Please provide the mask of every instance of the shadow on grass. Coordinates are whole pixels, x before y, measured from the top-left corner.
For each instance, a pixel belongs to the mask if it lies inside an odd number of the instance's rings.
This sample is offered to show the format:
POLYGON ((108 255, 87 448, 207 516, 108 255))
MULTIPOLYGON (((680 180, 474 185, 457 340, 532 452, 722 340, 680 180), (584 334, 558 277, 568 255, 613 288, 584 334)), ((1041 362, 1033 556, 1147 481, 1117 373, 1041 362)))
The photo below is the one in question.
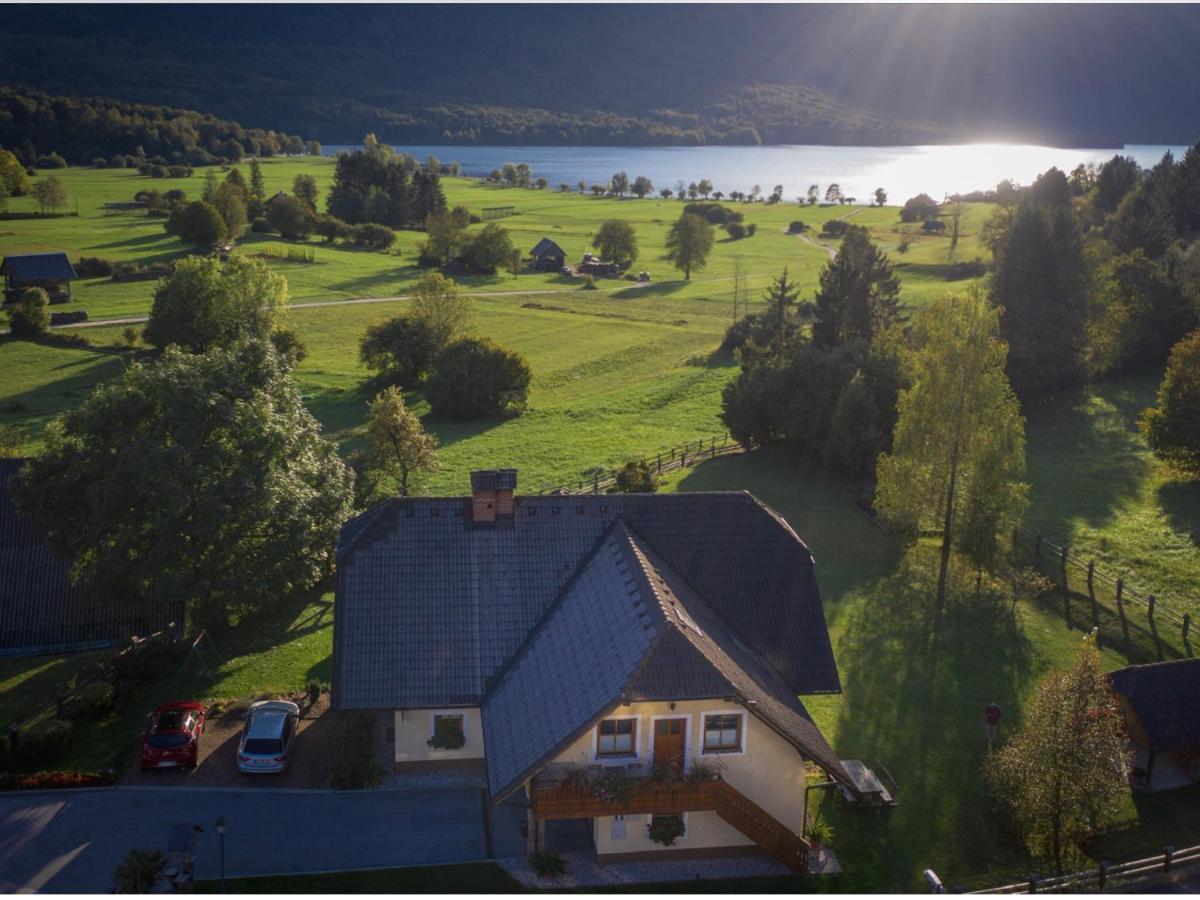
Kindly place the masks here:
POLYGON ((862 591, 847 619, 836 651, 846 693, 839 715, 837 742, 839 754, 886 766, 898 782, 900 805, 884 815, 867 810, 829 810, 829 816, 838 836, 837 849, 848 878, 856 890, 919 890, 922 870, 932 866, 949 885, 1022 858, 1020 849, 1007 843, 991 813, 991 803, 980 771, 985 753, 984 709, 992 701, 1005 710, 1017 710, 1034 671, 1034 653, 1007 596, 992 588, 976 594, 972 578, 956 579, 943 613, 936 610, 934 579, 936 564, 930 552, 917 550, 907 556, 899 572, 862 591))
POLYGON ((1158 490, 1158 503, 1167 515, 1172 526, 1175 530, 1189 535, 1193 544, 1200 549, 1200 477, 1189 480, 1171 481, 1160 486, 1158 490))
POLYGON ((1155 379, 1147 376, 1108 382, 1092 387, 1067 390, 1026 401, 1028 447, 1027 467, 1032 489, 1027 524, 1056 540, 1071 540, 1074 519, 1096 526, 1110 520, 1120 503, 1138 494, 1151 469, 1145 447, 1137 431, 1137 421, 1145 407, 1154 401, 1155 379))
POLYGON ((1170 845, 1179 849, 1200 844, 1200 820, 1195 813, 1200 807, 1200 784, 1189 787, 1156 793, 1133 792, 1132 801, 1137 818, 1111 828, 1103 835, 1090 842, 1085 849, 1092 859, 1116 862, 1142 858, 1162 852, 1164 847, 1170 845))
POLYGON ((654 297, 671 295, 687 287, 690 282, 683 280, 656 282, 646 285, 629 287, 609 292, 609 296, 615 299, 633 299, 643 297, 654 297))

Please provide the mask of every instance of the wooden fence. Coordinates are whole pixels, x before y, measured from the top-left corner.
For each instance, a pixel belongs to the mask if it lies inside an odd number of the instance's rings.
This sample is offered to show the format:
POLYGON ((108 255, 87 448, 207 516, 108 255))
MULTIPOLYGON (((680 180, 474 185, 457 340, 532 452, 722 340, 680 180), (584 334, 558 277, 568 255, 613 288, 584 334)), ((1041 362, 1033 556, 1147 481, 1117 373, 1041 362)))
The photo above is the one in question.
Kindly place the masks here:
MULTIPOLYGON (((713 458, 741 453, 745 447, 726 433, 701 439, 649 455, 634 457, 638 461, 645 462, 653 474, 660 475, 713 458)), ((597 470, 591 476, 563 484, 545 486, 538 491, 542 494, 576 494, 599 493, 615 486, 618 469, 610 471, 597 470)))
POLYGON ((1115 865, 1102 861, 1096 868, 1055 877, 1040 878, 1032 873, 1026 881, 970 892, 974 894, 1008 894, 1074 892, 1097 892, 1111 886, 1116 882, 1142 879, 1158 874, 1168 874, 1175 869, 1186 866, 1200 864, 1200 845, 1177 851, 1168 845, 1160 854, 1115 865))
POLYGON ((1016 555, 1052 579, 1066 592, 1075 592, 1088 597, 1095 615, 1101 605, 1117 613, 1121 620, 1123 627, 1127 627, 1127 611, 1131 606, 1139 608, 1144 614, 1149 625, 1156 627, 1161 622, 1167 622, 1177 627, 1184 642, 1188 642, 1192 620, 1191 613, 1173 608, 1158 595, 1134 588, 1123 576, 1113 576, 1100 570, 1094 560, 1085 560, 1071 553, 1069 548, 1050 541, 1037 532, 1022 526, 1014 530, 1013 541, 1016 555))

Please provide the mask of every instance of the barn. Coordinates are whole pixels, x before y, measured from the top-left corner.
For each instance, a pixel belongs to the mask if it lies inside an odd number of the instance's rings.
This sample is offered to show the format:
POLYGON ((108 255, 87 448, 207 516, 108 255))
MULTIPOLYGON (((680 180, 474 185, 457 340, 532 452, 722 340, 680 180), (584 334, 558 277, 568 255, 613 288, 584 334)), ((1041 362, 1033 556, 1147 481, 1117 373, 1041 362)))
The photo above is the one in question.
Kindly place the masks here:
POLYGON ((1135 783, 1154 791, 1185 786, 1200 780, 1200 657, 1134 666, 1112 672, 1108 678, 1121 707, 1135 752, 1134 769, 1135 783))
POLYGON ((46 290, 51 302, 68 302, 71 298, 70 282, 76 279, 77 275, 65 253, 53 252, 15 255, 10 253, 0 264, 0 273, 4 278, 4 303, 15 302, 20 292, 29 287, 39 287, 46 290))
POLYGON ((534 270, 541 271, 557 272, 565 265, 566 253, 557 243, 544 236, 533 249, 530 254, 532 261, 531 265, 534 270))

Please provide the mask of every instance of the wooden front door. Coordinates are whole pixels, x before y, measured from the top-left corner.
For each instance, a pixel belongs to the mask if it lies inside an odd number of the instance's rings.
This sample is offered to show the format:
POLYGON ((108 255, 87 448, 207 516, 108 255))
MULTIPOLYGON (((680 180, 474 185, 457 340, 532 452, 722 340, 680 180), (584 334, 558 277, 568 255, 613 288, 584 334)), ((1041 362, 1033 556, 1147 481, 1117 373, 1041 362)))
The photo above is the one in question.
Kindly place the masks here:
POLYGON ((681 774, 684 770, 686 718, 668 718, 655 720, 654 727, 653 763, 656 766, 669 766, 681 774))

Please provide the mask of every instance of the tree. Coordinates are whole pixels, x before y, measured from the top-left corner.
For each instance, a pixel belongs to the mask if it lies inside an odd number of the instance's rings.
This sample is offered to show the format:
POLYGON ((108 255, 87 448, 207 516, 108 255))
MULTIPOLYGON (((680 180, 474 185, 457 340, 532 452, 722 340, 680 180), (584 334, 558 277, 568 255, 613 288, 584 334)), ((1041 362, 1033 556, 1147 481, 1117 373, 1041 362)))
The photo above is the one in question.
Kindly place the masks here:
POLYGON ((211 203, 213 197, 216 191, 219 186, 219 182, 215 171, 211 168, 205 173, 205 179, 201 194, 201 199, 206 202, 211 203))
POLYGON ((462 259, 467 269, 475 273, 493 275, 502 266, 508 265, 515 249, 507 230, 497 224, 493 223, 485 226, 470 240, 465 243, 462 249, 462 259))
POLYGON ((35 338, 44 336, 50 332, 51 315, 49 309, 49 299, 46 291, 37 287, 30 287, 22 290, 13 305, 9 310, 9 322, 11 331, 14 336, 26 338, 35 338))
POLYGON ((786 266, 780 276, 775 279, 766 291, 765 298, 768 307, 766 317, 775 333, 771 344, 776 353, 782 353, 787 333, 787 324, 791 308, 798 298, 800 289, 799 284, 789 280, 786 266))
POLYGON ((610 191, 619 197, 623 197, 630 189, 630 182, 627 173, 623 172, 617 172, 612 178, 610 182, 610 191))
POLYGON ((875 188, 874 197, 876 203, 880 208, 887 204, 887 194, 883 187, 875 188))
POLYGON ((691 271, 705 267, 713 243, 712 228, 703 217, 685 211, 671 227, 666 240, 666 258, 685 274, 685 280, 690 280, 691 271))
POLYGON ((129 852, 114 874, 114 892, 124 894, 149 894, 167 864, 166 855, 160 850, 146 850, 134 849, 129 852))
POLYGON ((645 460, 631 460, 615 473, 613 492, 620 493, 654 493, 657 489, 657 478, 645 460))
POLYGON ((927 194, 921 193, 906 201, 900 212, 901 221, 908 223, 927 220, 937 218, 940 211, 937 203, 927 194))
POLYGON ((812 206, 817 204, 819 196, 819 185, 815 184, 811 184, 808 188, 806 194, 806 198, 808 205, 812 206))
POLYGON ((1169 278, 1163 268, 1138 250, 1108 259, 1099 266, 1090 291, 1091 305, 1088 318, 1086 347, 1088 374, 1099 376, 1130 368, 1139 369, 1161 366, 1173 344, 1195 326, 1197 319, 1175 281, 1169 278))
POLYGON ((210 625, 226 621, 229 613, 265 608, 326 578, 330 570, 340 527, 351 512, 352 477, 302 401, 288 365, 267 341, 249 341, 197 355, 170 347, 153 364, 133 363, 117 381, 100 386, 80 405, 47 428, 45 452, 22 468, 15 489, 18 505, 59 554, 70 561, 74 572, 109 597, 162 604, 181 602, 196 620, 210 625))
POLYGON ((301 173, 294 178, 292 188, 294 196, 306 205, 315 215, 317 208, 319 192, 316 180, 313 176, 301 173))
POLYGON ((665 200, 669 200, 673 194, 672 189, 668 188, 663 188, 659 190, 660 197, 665 200))
POLYGON ((585 181, 581 179, 577 183, 577 189, 580 194, 584 194, 587 186, 585 181))
POLYGON ((627 223, 619 220, 608 220, 602 224, 597 231, 592 243, 602 259, 617 263, 622 269, 627 268, 636 260, 638 253, 636 237, 633 227, 627 223))
POLYGON ((428 322, 418 319, 409 312, 391 319, 370 325, 360 343, 360 360, 376 374, 381 381, 411 388, 419 384, 429 373, 438 354, 443 348, 428 322))
POLYGON ((701 179, 697 186, 697 190, 702 198, 707 199, 713 189, 712 182, 708 179, 701 179))
POLYGON ((267 218, 270 223, 287 240, 301 240, 308 237, 316 227, 316 217, 312 210, 305 202, 294 196, 285 195, 274 198, 267 206, 267 218))
POLYGON ((1094 202, 1097 209, 1106 213, 1115 211, 1126 194, 1139 183, 1141 176, 1141 168, 1134 158, 1117 155, 1100 167, 1096 180, 1096 193, 1094 202))
POLYGON ((631 188, 632 192, 640 199, 651 193, 654 189, 651 181, 647 176, 638 175, 634 181, 631 188))
POLYGON ((532 374, 528 363, 522 355, 499 346, 487 338, 465 338, 451 345, 439 355, 427 383, 426 393, 435 415, 457 418, 497 417, 512 411, 520 411, 525 408, 532 374))
POLYGON ((454 281, 438 273, 430 273, 423 276, 411 290, 412 300, 410 312, 414 318, 426 324, 434 338, 439 351, 467 333, 471 329, 472 315, 471 300, 454 281))
POLYGON ((820 286, 815 299, 814 321, 812 329, 813 342, 824 348, 859 339, 868 341, 902 320, 903 316, 899 300, 900 284, 886 255, 874 245, 866 228, 859 226, 850 226, 834 259, 827 263, 820 276, 820 286))
POLYGON ((204 249, 214 247, 226 239, 228 232, 224 221, 217 209, 206 201, 194 201, 173 211, 164 225, 166 231, 177 236, 186 243, 192 244, 204 249))
POLYGON ((1141 429, 1155 456, 1191 475, 1200 475, 1200 330, 1195 330, 1172 348, 1165 374, 1158 390, 1156 406, 1145 411, 1140 423, 1141 429))
POLYGON ((1069 208, 1022 203, 1008 225, 996 234, 993 249, 995 260, 991 289, 993 302, 1001 308, 1001 336, 1009 345, 1008 370, 1014 389, 1021 395, 1081 382, 1085 371, 1084 353, 1090 276, 1076 217, 1069 208))
POLYGON ((33 195, 38 205, 40 212, 44 215, 48 213, 55 212, 67 204, 68 196, 65 186, 57 176, 48 176, 35 182, 33 188, 33 195))
POLYGON ((898 394, 898 416, 891 451, 880 456, 878 463, 876 505, 883 515, 913 537, 935 527, 941 531, 941 550, 937 597, 939 614, 944 605, 951 552, 957 537, 970 536, 958 545, 972 554, 977 565, 991 561, 999 534, 1011 534, 1026 505, 1028 487, 1021 480, 1025 470, 1024 422, 1004 370, 1006 347, 999 337, 999 314, 978 292, 959 297, 945 296, 923 310, 916 322, 917 347, 909 362, 912 385, 898 394), (959 534, 960 519, 969 526, 959 534))
POLYGON ((28 174, 16 156, 11 151, 0 149, 0 192, 9 197, 22 196, 30 193, 32 189, 28 174))
POLYGON ((276 329, 287 305, 288 293, 286 279, 272 271, 260 260, 236 256, 225 263, 202 257, 188 257, 179 261, 170 275, 161 281, 156 289, 149 319, 143 333, 146 342, 159 347, 177 345, 191 352, 202 353, 215 346, 226 346, 248 338, 267 339, 276 329))
POLYGON ((951 249, 956 248, 960 237, 961 229, 961 223, 965 210, 964 204, 959 197, 955 196, 948 201, 946 208, 946 217, 950 220, 951 240, 951 249))
POLYGON ((827 203, 841 203, 843 196, 839 184, 833 183, 828 186, 825 193, 825 199, 827 203))
POLYGON ((369 405, 369 414, 367 422, 371 462, 375 468, 399 479, 399 496, 408 496, 410 476, 416 472, 434 472, 438 466, 437 451, 437 439, 424 430, 419 419, 405 404, 403 393, 396 386, 389 386, 375 396, 369 405))
POLYGON ((1056 167, 1052 167, 1038 177, 1030 187, 1029 192, 1030 198, 1035 202, 1055 206, 1065 206, 1070 204, 1072 195, 1071 186, 1065 174, 1056 167))
POLYGON ((223 182, 224 185, 230 185, 238 194, 244 204, 251 197, 249 188, 245 180, 240 171, 237 167, 232 167, 227 174, 223 182))
MULTIPOLYGON (((216 209, 225 225, 227 236, 231 239, 236 240, 241 237, 245 230, 247 223, 247 209, 245 195, 245 188, 227 179, 214 192, 211 203, 212 207, 216 209)), ((230 173, 238 171, 234 168, 230 173)))
POLYGON ((265 199, 265 183, 258 158, 252 158, 250 164, 250 171, 251 175, 249 189, 249 197, 261 201, 265 199))
POLYGON ((1082 859, 1081 844, 1112 822, 1119 813, 1128 793, 1127 772, 1131 762, 1122 716, 1102 666, 1094 634, 1085 640, 1074 666, 1067 672, 1050 672, 1039 685, 1026 711, 1021 730, 986 762, 985 771, 991 789, 1012 814, 1031 853, 1053 863, 1057 873, 1063 873, 1066 863, 1082 859))

